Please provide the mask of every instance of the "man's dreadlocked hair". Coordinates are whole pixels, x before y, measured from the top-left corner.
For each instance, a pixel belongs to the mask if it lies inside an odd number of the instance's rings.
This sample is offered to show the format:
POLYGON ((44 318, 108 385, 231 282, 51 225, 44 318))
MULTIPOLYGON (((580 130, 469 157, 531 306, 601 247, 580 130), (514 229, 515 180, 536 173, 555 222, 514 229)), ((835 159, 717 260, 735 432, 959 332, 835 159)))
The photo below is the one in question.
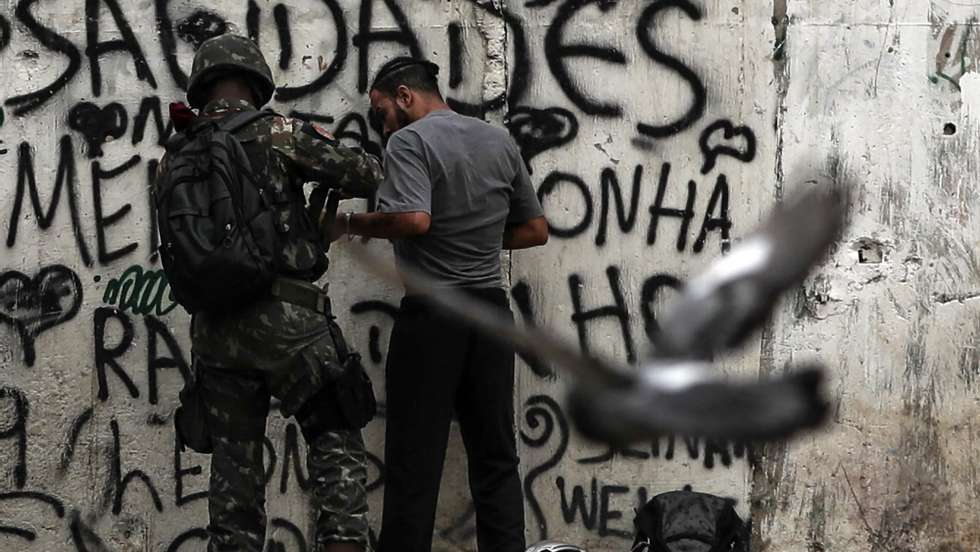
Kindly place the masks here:
POLYGON ((423 59, 408 57, 398 57, 388 62, 380 69, 370 89, 377 90, 390 96, 395 94, 399 86, 403 85, 415 90, 437 94, 441 96, 437 79, 439 68, 436 64, 423 59))

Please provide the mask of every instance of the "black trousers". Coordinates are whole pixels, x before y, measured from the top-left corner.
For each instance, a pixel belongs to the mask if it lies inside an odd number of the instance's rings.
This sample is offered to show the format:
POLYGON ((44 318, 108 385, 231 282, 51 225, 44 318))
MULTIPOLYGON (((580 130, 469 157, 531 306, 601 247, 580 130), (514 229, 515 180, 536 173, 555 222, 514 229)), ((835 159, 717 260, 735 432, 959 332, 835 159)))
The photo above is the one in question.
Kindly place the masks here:
MULTIPOLYGON (((514 380, 514 350, 434 311, 422 297, 404 297, 392 332, 386 366, 387 423, 385 434, 385 479, 383 513, 379 552, 430 552, 438 496, 453 412, 457 416, 467 454, 469 483, 476 510, 477 539, 480 552, 521 552, 525 551, 523 499, 518 471, 513 402, 514 380)), ((471 295, 511 316, 506 295, 502 289, 467 290, 471 295)))

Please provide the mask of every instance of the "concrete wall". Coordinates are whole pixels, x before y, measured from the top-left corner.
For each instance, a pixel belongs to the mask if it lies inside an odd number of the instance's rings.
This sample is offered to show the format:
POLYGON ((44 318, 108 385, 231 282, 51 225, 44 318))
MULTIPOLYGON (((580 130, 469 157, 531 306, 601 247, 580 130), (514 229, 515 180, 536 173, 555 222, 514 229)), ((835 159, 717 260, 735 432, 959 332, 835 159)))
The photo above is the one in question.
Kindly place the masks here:
MULTIPOLYGON (((980 120, 978 8, 951 1, 516 0, 214 0, 3 0, 0 4, 0 234, 0 550, 200 550, 209 458, 175 453, 170 418, 189 358, 188 318, 168 300, 156 258, 146 184, 167 129, 166 104, 181 95, 195 43, 226 29, 257 35, 283 86, 276 108, 314 118, 352 143, 378 147, 364 120, 366 81, 388 56, 415 50, 441 63, 444 88, 457 105, 509 126, 531 160, 534 180, 555 230, 548 248, 513 254, 509 268, 515 307, 526 320, 553 328, 586 349, 639 360, 659 314, 682 282, 746 233, 795 183, 782 177, 801 163, 836 172, 858 183, 847 232, 828 262, 787 300, 763 333, 723 366, 726 373, 748 377, 779 372, 787 362, 823 357, 832 369, 829 388, 837 406, 829 428, 788 445, 764 447, 667 437, 620 451, 586 443, 571 428, 563 407, 563 376, 547 366, 520 364, 518 409, 529 540, 559 537, 599 551, 627 550, 634 506, 645 497, 691 484, 695 489, 738 499, 740 513, 754 520, 754 551, 978 550, 980 521, 980 402, 980 221, 975 174, 980 120)), ((287 550, 305 550, 310 531, 302 441, 295 426, 274 416, 268 431, 270 538, 287 550)), ((328 276, 343 325, 381 383, 387 338, 398 293, 356 273, 340 245, 328 276)), ((473 550, 473 521, 458 438, 454 438, 437 526, 439 550, 473 550)), ((368 427, 375 520, 381 500, 383 417, 368 427)))

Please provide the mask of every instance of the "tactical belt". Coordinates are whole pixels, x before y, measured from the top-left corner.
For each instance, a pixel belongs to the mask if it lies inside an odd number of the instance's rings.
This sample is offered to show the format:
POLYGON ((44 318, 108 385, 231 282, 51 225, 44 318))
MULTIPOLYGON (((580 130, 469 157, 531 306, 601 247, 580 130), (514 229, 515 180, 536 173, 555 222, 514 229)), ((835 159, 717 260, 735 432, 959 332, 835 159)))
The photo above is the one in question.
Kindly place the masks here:
POLYGON ((273 283, 269 293, 278 300, 309 309, 326 316, 331 316, 332 308, 330 298, 325 290, 312 283, 300 280, 285 278, 277 278, 273 283))

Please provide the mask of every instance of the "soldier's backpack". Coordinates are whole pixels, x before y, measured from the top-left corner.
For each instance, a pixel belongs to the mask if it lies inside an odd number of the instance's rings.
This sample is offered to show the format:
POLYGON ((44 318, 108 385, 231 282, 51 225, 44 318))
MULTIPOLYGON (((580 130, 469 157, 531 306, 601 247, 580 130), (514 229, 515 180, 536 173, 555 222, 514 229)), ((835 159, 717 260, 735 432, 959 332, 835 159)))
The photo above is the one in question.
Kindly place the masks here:
POLYGON ((631 552, 745 552, 749 550, 747 528, 734 509, 735 500, 692 491, 688 485, 684 490, 664 493, 651 498, 639 511, 634 521, 637 532, 631 552))
POLYGON ((218 122, 201 123, 187 132, 172 136, 167 144, 168 157, 167 170, 158 176, 153 192, 159 230, 161 260, 176 301, 189 312, 226 310, 242 304, 268 290, 276 274, 276 262, 282 228, 272 207, 272 192, 256 181, 248 156, 234 133, 260 118, 275 115, 269 111, 248 111, 228 116, 218 122))

